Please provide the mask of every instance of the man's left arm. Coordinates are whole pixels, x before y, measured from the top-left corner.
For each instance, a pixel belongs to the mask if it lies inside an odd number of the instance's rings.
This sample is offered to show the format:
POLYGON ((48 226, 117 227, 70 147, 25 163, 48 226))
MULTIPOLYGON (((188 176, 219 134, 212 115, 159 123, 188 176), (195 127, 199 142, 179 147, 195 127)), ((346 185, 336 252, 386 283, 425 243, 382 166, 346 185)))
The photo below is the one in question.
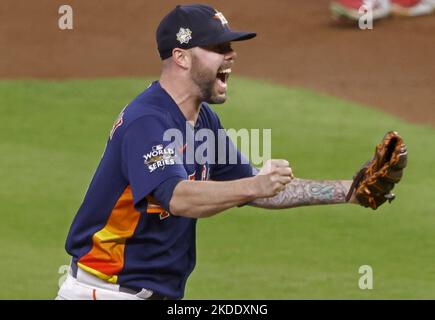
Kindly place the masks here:
MULTIPOLYGON (((287 184, 285 189, 273 197, 257 199, 248 204, 257 207, 272 209, 276 209, 289 208, 303 206, 327 204, 331 204, 348 203, 346 200, 346 196, 352 183, 352 180, 307 180, 295 178, 291 182, 287 184)), ((357 203, 356 199, 352 196, 349 203, 357 203)))

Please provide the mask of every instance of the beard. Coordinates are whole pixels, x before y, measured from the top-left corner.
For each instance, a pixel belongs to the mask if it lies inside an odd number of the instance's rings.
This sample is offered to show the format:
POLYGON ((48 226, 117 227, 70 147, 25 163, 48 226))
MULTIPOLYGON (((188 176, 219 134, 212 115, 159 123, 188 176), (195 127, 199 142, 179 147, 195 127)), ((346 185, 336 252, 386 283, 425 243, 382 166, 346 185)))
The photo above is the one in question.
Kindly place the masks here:
POLYGON ((211 104, 223 104, 226 100, 226 94, 218 95, 215 90, 216 79, 217 75, 211 70, 201 63, 198 58, 194 55, 192 55, 192 63, 191 76, 192 80, 198 89, 201 101, 211 104))

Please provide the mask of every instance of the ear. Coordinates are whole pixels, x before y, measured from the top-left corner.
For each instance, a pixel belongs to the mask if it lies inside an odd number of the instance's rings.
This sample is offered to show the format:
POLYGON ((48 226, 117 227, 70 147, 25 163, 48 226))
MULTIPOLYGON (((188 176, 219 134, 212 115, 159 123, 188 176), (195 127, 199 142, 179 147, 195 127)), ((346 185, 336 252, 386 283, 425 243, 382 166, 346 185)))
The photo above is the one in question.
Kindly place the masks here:
POLYGON ((191 65, 191 53, 187 50, 182 49, 178 48, 174 48, 172 52, 172 59, 174 63, 184 69, 189 69, 191 65))

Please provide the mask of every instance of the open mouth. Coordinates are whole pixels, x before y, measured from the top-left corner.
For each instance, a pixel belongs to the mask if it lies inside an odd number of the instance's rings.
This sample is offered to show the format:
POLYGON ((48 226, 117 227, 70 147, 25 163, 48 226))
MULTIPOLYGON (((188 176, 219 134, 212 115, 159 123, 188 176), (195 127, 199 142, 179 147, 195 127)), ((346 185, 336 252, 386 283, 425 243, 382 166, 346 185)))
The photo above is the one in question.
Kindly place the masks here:
POLYGON ((225 69, 218 71, 217 76, 218 81, 221 86, 225 88, 228 81, 228 79, 232 70, 230 69, 232 68, 229 68, 225 69))

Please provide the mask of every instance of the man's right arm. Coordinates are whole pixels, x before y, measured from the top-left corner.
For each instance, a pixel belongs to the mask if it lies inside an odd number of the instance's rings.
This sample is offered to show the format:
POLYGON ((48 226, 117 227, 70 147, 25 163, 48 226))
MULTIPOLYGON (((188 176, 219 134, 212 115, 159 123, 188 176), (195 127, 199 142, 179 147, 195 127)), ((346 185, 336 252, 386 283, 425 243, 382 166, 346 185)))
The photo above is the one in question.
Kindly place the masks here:
POLYGON ((271 160, 267 165, 274 167, 266 174, 230 181, 192 181, 184 180, 178 183, 175 188, 169 203, 169 208, 171 213, 176 216, 183 216, 193 218, 202 218, 211 216, 230 208, 247 203, 259 198, 273 197, 283 190, 292 178, 292 172, 288 162, 285 160, 271 160))

